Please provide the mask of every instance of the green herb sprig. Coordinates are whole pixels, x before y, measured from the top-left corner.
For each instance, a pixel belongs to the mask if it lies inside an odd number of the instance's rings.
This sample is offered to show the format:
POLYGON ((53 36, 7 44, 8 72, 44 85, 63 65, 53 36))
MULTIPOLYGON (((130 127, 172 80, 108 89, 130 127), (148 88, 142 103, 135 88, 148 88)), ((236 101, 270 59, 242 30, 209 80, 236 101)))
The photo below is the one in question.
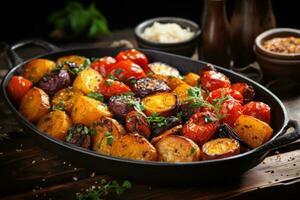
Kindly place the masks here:
POLYGON ((119 196, 121 196, 124 192, 132 187, 132 185, 130 181, 126 180, 121 184, 119 184, 116 180, 110 181, 104 180, 106 179, 101 179, 101 180, 98 186, 93 186, 87 189, 85 193, 77 193, 77 200, 104 200, 107 195, 111 194, 115 194, 119 196))
POLYGON ((98 92, 90 92, 86 95, 89 97, 102 102, 104 101, 104 98, 102 94, 98 92))
POLYGON ((167 124, 167 121, 165 117, 161 116, 160 117, 157 113, 153 113, 151 116, 147 117, 147 120, 149 124, 153 124, 154 123, 158 125, 158 127, 161 127, 167 124))

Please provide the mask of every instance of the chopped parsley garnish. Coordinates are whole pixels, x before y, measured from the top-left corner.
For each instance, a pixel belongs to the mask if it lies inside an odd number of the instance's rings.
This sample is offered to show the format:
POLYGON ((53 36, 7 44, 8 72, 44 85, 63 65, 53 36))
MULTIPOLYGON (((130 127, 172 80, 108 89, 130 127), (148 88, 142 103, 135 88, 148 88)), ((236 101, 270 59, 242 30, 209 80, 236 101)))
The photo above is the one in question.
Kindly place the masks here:
POLYGON ((161 127, 167 124, 167 121, 165 117, 161 116, 160 117, 157 113, 153 113, 151 116, 147 117, 147 120, 149 124, 153 124, 153 123, 157 124, 158 127, 161 127))
POLYGON ((120 75, 123 71, 123 69, 119 68, 115 70, 115 74, 118 75, 120 75))
POLYGON ((105 85, 110 86, 113 84, 113 80, 109 79, 105 80, 104 84, 105 82, 105 85))
POLYGON ((108 75, 109 79, 113 80, 117 80, 117 79, 114 75, 110 74, 109 73, 109 77, 108 75))
POLYGON ((103 95, 101 93, 97 92, 90 92, 86 95, 89 97, 95 99, 99 101, 103 101, 104 99, 103 95))
POLYGON ((113 136, 112 136, 111 132, 107 131, 105 133, 106 140, 107 138, 107 143, 108 145, 112 145, 113 140, 113 136))
POLYGON ((133 78, 129 80, 130 85, 131 84, 135 84, 137 81, 137 80, 133 78))
POLYGON ((90 59, 86 58, 85 59, 83 65, 84 69, 85 68, 89 67, 91 63, 90 59))
POLYGON ((64 110, 64 99, 63 101, 62 99, 58 101, 60 102, 56 105, 52 105, 51 109, 54 111, 55 110, 64 110))
POLYGON ((193 146, 190 152, 191 155, 194 155, 196 152, 196 150, 193 146))

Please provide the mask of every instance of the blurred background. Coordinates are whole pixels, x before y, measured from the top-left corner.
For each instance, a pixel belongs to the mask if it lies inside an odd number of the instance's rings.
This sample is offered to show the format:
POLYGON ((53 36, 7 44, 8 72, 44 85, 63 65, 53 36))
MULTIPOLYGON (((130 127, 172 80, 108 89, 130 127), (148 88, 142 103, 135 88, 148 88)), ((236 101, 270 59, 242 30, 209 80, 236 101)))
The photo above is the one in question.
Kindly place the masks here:
MULTIPOLYGON (((83 0, 79 1, 83 6, 87 7, 93 2, 97 8, 106 18, 108 27, 111 31, 135 27, 138 23, 147 19, 159 16, 175 16, 190 19, 201 25, 201 17, 203 10, 203 0, 195 0, 173 1, 162 0, 140 1, 110 0, 83 0)), ((1 27, 0 36, 0 41, 4 41, 8 43, 15 42, 22 39, 31 38, 36 38, 49 39, 50 34, 54 29, 53 25, 49 21, 50 14, 56 11, 63 9, 68 1, 64 0, 24 1, 9 0, 2 4, 0 14, 0 23, 1 27)), ((287 0, 284 1, 272 0, 273 8, 277 23, 277 27, 285 27, 300 28, 300 17, 298 3, 297 1, 287 0)), ((238 0, 227 0, 227 8, 228 18, 230 19, 234 4, 238 0)))

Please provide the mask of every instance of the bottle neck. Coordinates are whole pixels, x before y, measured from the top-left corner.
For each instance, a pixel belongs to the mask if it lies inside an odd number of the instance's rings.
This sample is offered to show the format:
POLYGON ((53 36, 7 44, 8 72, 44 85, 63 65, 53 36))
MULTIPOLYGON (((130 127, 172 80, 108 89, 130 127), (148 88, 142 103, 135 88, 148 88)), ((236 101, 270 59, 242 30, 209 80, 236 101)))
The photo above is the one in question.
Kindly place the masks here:
POLYGON ((205 0, 205 13, 206 11, 207 15, 212 16, 216 16, 220 17, 221 16, 226 16, 226 0, 205 0))

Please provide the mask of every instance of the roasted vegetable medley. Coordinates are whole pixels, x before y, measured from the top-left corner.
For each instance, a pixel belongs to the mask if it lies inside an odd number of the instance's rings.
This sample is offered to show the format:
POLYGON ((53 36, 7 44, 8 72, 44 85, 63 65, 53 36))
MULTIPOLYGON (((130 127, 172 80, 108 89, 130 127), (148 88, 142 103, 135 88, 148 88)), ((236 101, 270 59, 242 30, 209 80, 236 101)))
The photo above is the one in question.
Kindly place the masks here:
POLYGON ((268 141, 272 136, 274 130, 270 127, 271 119, 271 108, 266 104, 255 99, 255 92, 252 86, 246 83, 233 83, 225 75, 210 68, 204 69, 197 74, 191 72, 182 76, 177 69, 167 64, 155 60, 150 64, 145 54, 134 49, 120 52, 116 57, 86 58, 79 55, 69 55, 59 58, 55 61, 44 59, 34 59, 27 63, 19 76, 13 76, 7 86, 7 91, 11 100, 27 120, 36 125, 38 129, 55 138, 83 148, 90 149, 102 154, 130 159, 169 162, 186 162, 217 159, 229 157, 259 146, 268 141))

